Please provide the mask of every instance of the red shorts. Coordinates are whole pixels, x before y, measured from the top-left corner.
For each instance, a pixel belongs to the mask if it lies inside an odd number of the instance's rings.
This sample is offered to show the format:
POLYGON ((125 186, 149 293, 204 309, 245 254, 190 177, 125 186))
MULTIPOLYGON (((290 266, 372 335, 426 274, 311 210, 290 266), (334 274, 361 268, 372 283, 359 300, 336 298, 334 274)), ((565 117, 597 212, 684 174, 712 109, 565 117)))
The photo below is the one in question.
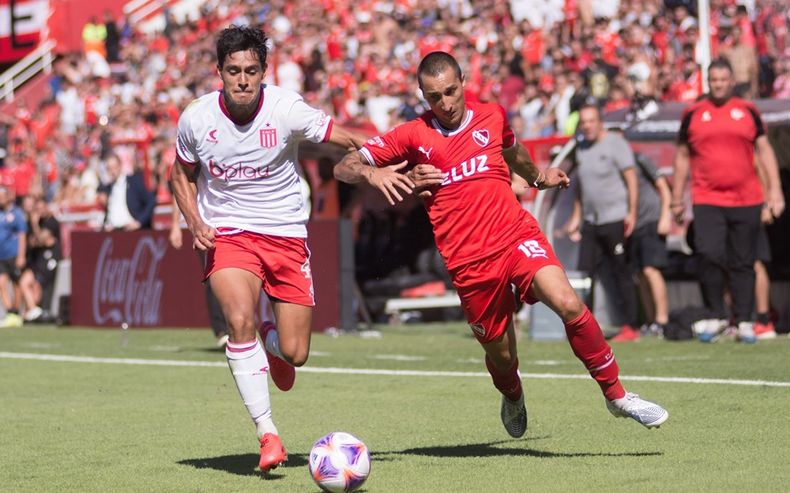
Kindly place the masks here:
POLYGON ((238 268, 246 270, 258 276, 262 281, 262 287, 269 297, 291 303, 307 306, 315 306, 313 285, 309 259, 310 253, 304 238, 274 236, 243 231, 236 233, 215 236, 215 248, 208 251, 204 275, 204 282, 216 271, 225 268, 238 268))
POLYGON ((528 236, 496 254, 462 266, 450 272, 468 321, 475 337, 482 343, 490 342, 503 335, 511 321, 516 306, 511 284, 515 285, 523 301, 533 305, 537 300, 531 295, 529 289, 536 272, 547 265, 561 266, 545 236, 538 228, 533 226, 528 232, 528 236))

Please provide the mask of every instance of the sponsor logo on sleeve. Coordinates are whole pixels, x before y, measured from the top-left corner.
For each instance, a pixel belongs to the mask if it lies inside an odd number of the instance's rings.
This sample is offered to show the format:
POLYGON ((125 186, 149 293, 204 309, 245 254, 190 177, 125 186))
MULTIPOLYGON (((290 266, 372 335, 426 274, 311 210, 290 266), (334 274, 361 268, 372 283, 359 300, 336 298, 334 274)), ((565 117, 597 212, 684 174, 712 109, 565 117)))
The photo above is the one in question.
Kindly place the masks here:
POLYGON ((331 118, 325 112, 321 111, 317 118, 315 122, 316 126, 321 127, 325 126, 331 118))
POLYGON ((365 142, 370 145, 375 146, 382 148, 386 147, 383 141, 380 136, 376 136, 371 138, 365 142))

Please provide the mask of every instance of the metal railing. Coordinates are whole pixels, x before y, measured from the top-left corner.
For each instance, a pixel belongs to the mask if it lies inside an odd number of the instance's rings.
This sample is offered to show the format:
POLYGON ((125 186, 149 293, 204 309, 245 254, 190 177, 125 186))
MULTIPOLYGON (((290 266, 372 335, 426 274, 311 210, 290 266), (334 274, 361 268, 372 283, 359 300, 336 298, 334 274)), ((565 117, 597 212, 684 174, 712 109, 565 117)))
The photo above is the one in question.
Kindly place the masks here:
POLYGON ((56 45, 55 40, 45 40, 38 47, 0 75, 0 100, 10 103, 14 101, 14 94, 16 89, 35 76, 42 71, 46 73, 51 73, 53 63, 55 56, 53 52, 56 45))

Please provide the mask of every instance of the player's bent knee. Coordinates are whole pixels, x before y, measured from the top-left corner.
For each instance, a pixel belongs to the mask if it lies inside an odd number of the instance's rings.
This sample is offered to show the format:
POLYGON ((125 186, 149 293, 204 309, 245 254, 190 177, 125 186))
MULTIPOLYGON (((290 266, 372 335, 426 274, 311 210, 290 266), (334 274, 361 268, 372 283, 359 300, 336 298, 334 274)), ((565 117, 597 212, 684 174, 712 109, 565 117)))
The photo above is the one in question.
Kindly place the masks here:
POLYGON ((569 321, 579 316, 584 310, 585 306, 576 294, 575 292, 571 291, 562 294, 557 303, 558 314, 563 321, 569 321))
POLYGON ((309 353, 309 341, 307 344, 291 343, 281 340, 280 349, 283 359, 293 366, 298 367, 303 366, 307 361, 309 353))
POLYGON ((308 351, 298 351, 293 354, 283 354, 283 358, 290 364, 295 367, 300 367, 304 365, 307 361, 308 357, 308 351))

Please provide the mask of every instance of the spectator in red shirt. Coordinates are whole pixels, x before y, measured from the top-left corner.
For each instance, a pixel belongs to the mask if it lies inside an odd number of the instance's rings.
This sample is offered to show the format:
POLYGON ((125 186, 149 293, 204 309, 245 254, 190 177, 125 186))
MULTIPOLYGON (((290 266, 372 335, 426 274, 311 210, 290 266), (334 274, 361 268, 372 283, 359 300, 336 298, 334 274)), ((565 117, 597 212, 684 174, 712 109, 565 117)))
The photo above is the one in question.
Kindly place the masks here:
POLYGON ((695 222, 694 235, 695 250, 700 256, 699 278, 706 307, 710 310, 711 319, 699 327, 699 339, 704 342, 713 342, 727 325, 724 297, 725 278, 729 280, 738 339, 749 344, 757 341, 753 322, 756 246, 763 203, 776 218, 784 212, 785 202, 779 179, 776 157, 767 138, 761 117, 754 105, 733 95, 735 83, 732 68, 726 60, 718 59, 711 63, 708 73, 710 96, 687 108, 683 115, 675 164, 671 211, 681 221, 685 209, 684 188, 689 169, 692 173, 692 199, 695 222), (754 163, 755 147, 768 185, 767 195, 764 195, 754 163))

